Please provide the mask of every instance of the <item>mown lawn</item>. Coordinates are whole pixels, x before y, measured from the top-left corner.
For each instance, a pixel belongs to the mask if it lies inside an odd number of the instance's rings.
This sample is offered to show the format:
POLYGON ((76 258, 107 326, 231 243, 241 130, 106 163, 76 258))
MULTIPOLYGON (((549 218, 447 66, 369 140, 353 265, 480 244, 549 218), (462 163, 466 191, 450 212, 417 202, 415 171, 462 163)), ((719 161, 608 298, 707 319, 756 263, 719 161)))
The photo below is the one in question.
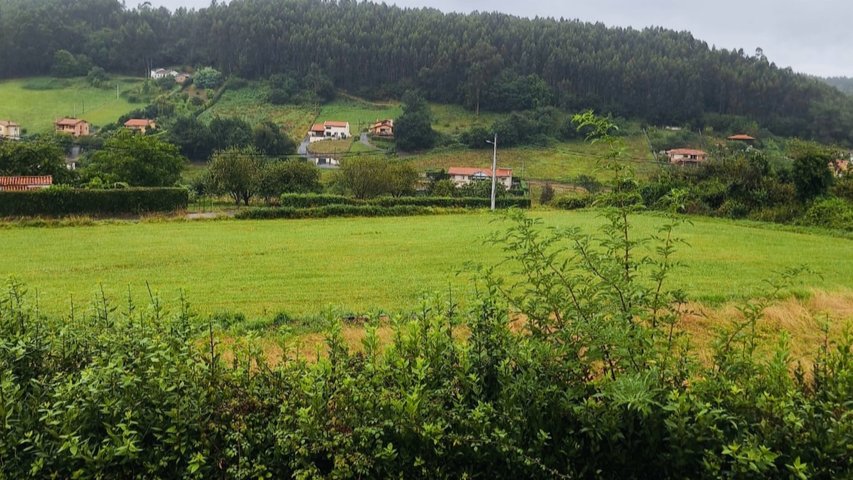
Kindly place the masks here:
MULTIPOLYGON (((501 227, 489 213, 397 218, 347 218, 316 220, 117 223, 92 226, 51 228, 11 227, 0 229, 0 278, 13 276, 27 283, 33 295, 37 290, 41 309, 55 313, 67 313, 72 297, 78 309, 91 301, 101 285, 118 308, 125 308, 128 289, 139 304, 147 301, 146 281, 167 300, 176 300, 181 289, 199 312, 230 310, 256 315, 285 311, 297 315, 317 314, 331 305, 355 312, 378 308, 402 311, 414 307, 423 292, 447 292, 452 285, 457 299, 470 290, 471 283, 465 275, 456 275, 468 261, 494 264, 502 258, 498 248, 482 244, 485 236, 501 227)), ((683 287, 695 300, 711 303, 755 296, 766 288, 762 281, 783 268, 805 263, 823 276, 804 276, 805 285, 830 291, 853 289, 853 240, 815 234, 790 232, 755 224, 698 219, 681 228, 681 234, 691 247, 682 247, 678 256, 685 264, 674 275, 673 284, 683 287)), ((576 226, 589 230, 600 222, 595 211, 537 211, 547 226, 576 226)), ((649 234, 663 221, 657 216, 640 216, 635 221, 638 233, 649 234)))
POLYGON ((122 97, 116 98, 116 83, 119 87, 119 93, 132 89, 142 83, 143 79, 124 77, 112 78, 105 88, 95 88, 88 84, 84 78, 64 79, 45 77, 32 77, 23 79, 6 80, 0 81, 0 119, 16 121, 29 133, 42 133, 52 131, 54 121, 64 116, 74 116, 84 119, 98 127, 116 121, 119 117, 132 110, 145 105, 141 103, 130 103, 122 97))

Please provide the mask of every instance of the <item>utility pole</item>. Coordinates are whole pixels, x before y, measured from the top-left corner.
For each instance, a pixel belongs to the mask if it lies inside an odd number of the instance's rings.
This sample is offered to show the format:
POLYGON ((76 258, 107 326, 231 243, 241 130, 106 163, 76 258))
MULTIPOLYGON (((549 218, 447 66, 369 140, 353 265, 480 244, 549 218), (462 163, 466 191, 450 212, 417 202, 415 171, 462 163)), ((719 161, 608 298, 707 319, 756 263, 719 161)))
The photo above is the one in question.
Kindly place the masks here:
POLYGON ((496 162, 497 140, 497 134, 495 132, 494 141, 486 140, 486 142, 492 144, 494 148, 493 152, 492 173, 491 198, 491 210, 494 211, 496 207, 496 162))

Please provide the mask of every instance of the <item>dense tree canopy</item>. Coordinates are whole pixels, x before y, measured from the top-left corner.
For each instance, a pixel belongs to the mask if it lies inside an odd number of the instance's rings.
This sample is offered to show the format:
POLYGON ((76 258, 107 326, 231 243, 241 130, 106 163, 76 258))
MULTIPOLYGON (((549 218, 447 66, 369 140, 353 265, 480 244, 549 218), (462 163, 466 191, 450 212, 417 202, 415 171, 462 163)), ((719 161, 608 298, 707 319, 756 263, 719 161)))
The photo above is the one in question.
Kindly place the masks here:
POLYGON ((430 148, 434 145, 436 135, 432 127, 432 116, 428 105, 424 99, 414 92, 408 92, 403 96, 402 115, 397 119, 395 131, 396 144, 399 149, 406 151, 426 149, 430 148))
POLYGON ((318 100, 329 99, 335 87, 370 96, 396 96, 413 87, 420 89, 428 99, 494 110, 506 109, 506 102, 539 107, 543 101, 571 110, 589 108, 659 124, 702 123, 707 114, 751 117, 777 134, 847 142, 853 137, 853 100, 820 80, 777 67, 763 56, 713 48, 687 33, 655 28, 638 30, 556 19, 524 19, 498 13, 444 14, 434 9, 406 9, 370 2, 305 0, 237 0, 213 3, 199 11, 154 9, 147 2, 132 10, 117 0, 0 0, 0 77, 49 74, 59 49, 111 71, 142 75, 152 66, 179 65, 210 65, 222 72, 256 79, 283 72, 311 88, 318 100))
POLYGON ((0 141, 0 176, 39 176, 48 175, 53 176, 54 183, 62 183, 69 180, 72 174, 65 166, 63 148, 50 139, 42 139, 32 142, 0 141))
POLYGON ((177 147, 152 136, 143 135, 127 130, 122 130, 105 142, 102 149, 94 153, 85 168, 85 177, 92 179, 97 178, 106 183, 124 182, 132 186, 172 186, 180 179, 180 175, 186 161, 177 147))

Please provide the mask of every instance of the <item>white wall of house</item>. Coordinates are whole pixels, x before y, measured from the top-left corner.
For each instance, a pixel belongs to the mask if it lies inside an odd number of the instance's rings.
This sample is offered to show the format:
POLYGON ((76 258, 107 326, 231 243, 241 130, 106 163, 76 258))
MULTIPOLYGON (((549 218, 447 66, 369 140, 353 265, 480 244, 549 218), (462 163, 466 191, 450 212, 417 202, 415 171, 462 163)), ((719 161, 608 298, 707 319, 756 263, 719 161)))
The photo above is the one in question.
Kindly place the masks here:
POLYGON ((347 123, 345 127, 325 126, 325 136, 335 138, 349 138, 350 136, 349 124, 347 123))
POLYGON ((16 125, 10 125, 8 126, 0 125, 0 138, 12 139, 16 140, 20 139, 21 133, 20 127, 16 125))
MULTIPOLYGON (((452 175, 450 178, 458 188, 476 181, 491 181, 491 175, 476 175, 452 175)), ((512 176, 497 176, 497 183, 504 185, 509 190, 512 186, 512 176)))

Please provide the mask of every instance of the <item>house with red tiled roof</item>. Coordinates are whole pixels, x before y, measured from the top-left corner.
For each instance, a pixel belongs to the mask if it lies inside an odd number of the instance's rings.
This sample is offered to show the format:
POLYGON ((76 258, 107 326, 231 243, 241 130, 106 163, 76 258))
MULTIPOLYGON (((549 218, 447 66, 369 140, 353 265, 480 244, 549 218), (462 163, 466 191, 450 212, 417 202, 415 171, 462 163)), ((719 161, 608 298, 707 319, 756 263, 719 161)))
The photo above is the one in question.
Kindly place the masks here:
POLYGON ((666 152, 667 156, 672 164, 698 164, 707 161, 708 154, 702 150, 681 148, 683 149, 673 149, 666 152))
POLYGON ((387 119, 383 120, 378 120, 370 126, 369 130, 372 135, 383 137, 393 137, 394 133, 394 123, 393 119, 387 119))
POLYGON ((77 137, 84 136, 88 136, 90 132, 90 124, 86 121, 81 119, 65 117, 67 118, 58 119, 54 123, 56 133, 65 133, 77 137))
POLYGON ((751 143, 757 140, 753 137, 749 135, 745 134, 738 134, 727 137, 727 140, 732 141, 738 141, 742 142, 751 143))
POLYGON ((310 143, 311 142, 328 139, 345 139, 350 137, 349 123, 340 121, 326 121, 321 124, 313 124, 308 133, 310 143))
POLYGON ((23 191, 41 189, 50 187, 52 184, 52 176, 0 176, 0 191, 23 191))
MULTIPOLYGON (((450 167, 447 172, 450 179, 458 187, 464 186, 477 181, 491 180, 493 171, 489 168, 463 167, 450 167)), ((512 169, 504 169, 498 168, 495 172, 495 176, 498 183, 502 184, 509 190, 512 186, 512 169)))
POLYGON ((124 123, 124 127, 144 134, 147 130, 152 129, 156 129, 156 124, 154 120, 146 119, 130 119, 124 123))
POLYGON ((21 130, 20 125, 14 122, 7 120, 0 120, 0 138, 4 139, 19 140, 21 136, 21 130))

